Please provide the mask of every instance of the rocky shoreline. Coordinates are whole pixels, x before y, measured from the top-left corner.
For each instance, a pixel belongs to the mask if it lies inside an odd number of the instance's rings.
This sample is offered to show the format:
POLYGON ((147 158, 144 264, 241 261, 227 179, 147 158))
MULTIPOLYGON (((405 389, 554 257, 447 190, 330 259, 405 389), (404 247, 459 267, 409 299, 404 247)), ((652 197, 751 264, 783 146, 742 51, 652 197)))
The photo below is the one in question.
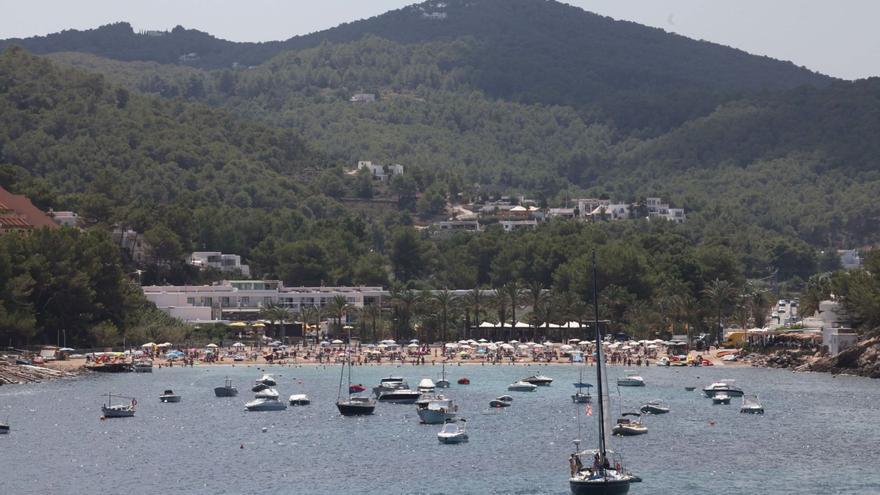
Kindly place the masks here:
POLYGON ((780 350, 767 354, 751 353, 743 359, 753 366, 760 367, 788 369, 804 372, 822 372, 836 374, 845 374, 876 378, 880 378, 880 337, 874 337, 860 341, 855 345, 833 356, 804 350, 780 350))
POLYGON ((0 360, 0 385, 9 384, 15 384, 36 383, 44 381, 67 377, 76 375, 75 373, 38 366, 20 364, 16 364, 0 360))

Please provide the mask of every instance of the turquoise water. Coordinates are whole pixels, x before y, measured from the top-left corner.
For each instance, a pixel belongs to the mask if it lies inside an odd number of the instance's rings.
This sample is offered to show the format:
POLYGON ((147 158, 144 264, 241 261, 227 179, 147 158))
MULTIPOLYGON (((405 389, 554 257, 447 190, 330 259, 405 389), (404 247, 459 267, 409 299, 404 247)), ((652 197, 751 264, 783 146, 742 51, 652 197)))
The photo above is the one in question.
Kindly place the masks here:
MULTIPOLYGON (((379 404, 374 416, 354 418, 339 417, 334 405, 339 377, 339 367, 271 367, 283 399, 293 393, 308 393, 313 405, 276 412, 246 412, 242 405, 253 397, 249 387, 262 373, 255 367, 164 368, 151 374, 96 375, 37 385, 0 387, 0 418, 9 418, 13 433, 0 437, 0 494, 90 493, 284 494, 373 493, 402 494, 567 494, 568 456, 578 432, 575 407, 569 398, 579 374, 573 366, 466 366, 446 368, 453 385, 446 393, 459 402, 462 416, 467 418, 471 442, 461 445, 440 445, 435 437, 441 426, 420 425, 413 405, 379 404), (490 410, 488 400, 506 393, 506 384, 539 371, 557 380, 533 393, 516 393, 512 408, 490 410), (136 418, 100 421, 101 394, 110 391, 139 398, 136 418), (212 391, 229 375, 241 392, 238 398, 215 398, 212 391), (168 387, 184 397, 180 404, 161 404, 157 397, 168 387), (472 379, 469 387, 454 384, 461 375, 472 379)), ((615 415, 623 409, 635 409, 646 400, 658 398, 670 402, 672 413, 647 419, 649 434, 616 440, 613 448, 624 453, 629 467, 646 481, 632 486, 632 494, 710 493, 741 494, 880 494, 880 472, 875 468, 880 451, 880 380, 744 368, 639 368, 648 386, 613 391, 615 415), (763 416, 738 414, 738 399, 731 406, 716 406, 699 394, 699 388, 721 378, 733 378, 749 393, 758 393, 768 412, 763 416), (699 386, 696 392, 685 392, 684 385, 699 386)), ((404 375, 414 387, 421 377, 438 378, 439 366, 377 366, 355 368, 354 381, 371 387, 388 374, 404 375)), ((596 444, 595 418, 582 417, 584 446, 596 444)), ((623 374, 623 368, 610 368, 611 379, 623 374)), ((585 378, 595 373, 588 366, 585 378)))

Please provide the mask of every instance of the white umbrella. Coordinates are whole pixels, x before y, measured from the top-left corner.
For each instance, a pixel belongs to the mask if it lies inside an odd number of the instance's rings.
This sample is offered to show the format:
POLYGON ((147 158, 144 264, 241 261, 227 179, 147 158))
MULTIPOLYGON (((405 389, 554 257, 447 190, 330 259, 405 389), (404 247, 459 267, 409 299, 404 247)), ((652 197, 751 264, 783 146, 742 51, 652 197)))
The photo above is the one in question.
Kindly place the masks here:
POLYGON ((477 341, 480 343, 487 343, 488 341, 486 339, 482 338, 477 341))
POLYGON ((445 348, 449 348, 453 349, 458 347, 458 344, 454 343, 446 343, 445 346, 445 348))
POLYGON ((501 348, 507 350, 511 350, 515 348, 511 345, 510 344, 502 343, 500 346, 501 348))
POLYGON ((210 348, 216 348, 219 346, 216 344, 210 343, 205 347, 210 348))
POLYGON ((544 345, 540 344, 535 344, 534 343, 533 348, 538 349, 543 349, 544 347, 544 345))
POLYGON ((560 348, 560 350, 565 351, 569 351, 573 349, 574 348, 570 345, 562 345, 560 348))
POLYGON ((233 344, 232 347, 238 348, 242 348, 246 346, 244 344, 240 342, 237 342, 233 344))
POLYGON ((156 344, 152 342, 149 342, 144 344, 140 347, 145 348, 150 348, 154 346, 156 346, 156 344))
POLYGON ((331 343, 335 345, 338 344, 343 344, 344 342, 342 340, 336 339, 331 342, 331 343))
POLYGON ((411 343, 406 347, 411 348, 417 348, 420 346, 416 343, 411 343))

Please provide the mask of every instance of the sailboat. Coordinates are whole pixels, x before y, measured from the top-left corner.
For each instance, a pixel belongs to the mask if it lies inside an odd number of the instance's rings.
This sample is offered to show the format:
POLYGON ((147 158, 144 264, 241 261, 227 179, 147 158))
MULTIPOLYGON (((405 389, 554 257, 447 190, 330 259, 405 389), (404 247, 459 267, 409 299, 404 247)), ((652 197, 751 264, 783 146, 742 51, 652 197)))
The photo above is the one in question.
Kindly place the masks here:
POLYGON ((609 456, 610 432, 610 400, 608 394, 606 379, 603 375, 605 366, 602 350, 602 337, 599 327, 597 273, 595 251, 593 251, 593 290, 595 318, 594 322, 597 364, 596 368, 598 408, 599 438, 598 449, 590 451, 579 451, 580 440, 575 440, 575 451, 571 459, 573 473, 569 480, 571 494, 576 495, 616 495, 628 493, 631 482, 641 481, 640 479, 625 471, 620 462, 612 462, 609 456), (586 455, 590 462, 583 466, 580 458, 586 455))
MULTIPOLYGON (((377 402, 373 399, 352 394, 351 369, 351 352, 347 343, 346 350, 346 358, 343 362, 336 405, 340 413, 344 416, 351 416, 370 415, 374 412, 377 402), (346 389, 348 395, 347 399, 343 399, 342 392, 343 380, 345 376, 346 364, 348 368, 348 381, 346 389)), ((349 344, 351 340, 350 329, 348 340, 349 344)))
POLYGON ((450 386, 450 382, 446 378, 445 363, 445 359, 442 363, 441 379, 434 383, 437 388, 447 388, 450 386))
POLYGON ((579 382, 573 384, 576 390, 575 394, 571 396, 573 402, 579 404, 590 403, 592 399, 589 389, 592 388, 592 385, 583 381, 583 371, 584 367, 583 363, 579 366, 580 370, 579 382), (586 392, 581 390, 586 389, 586 392))

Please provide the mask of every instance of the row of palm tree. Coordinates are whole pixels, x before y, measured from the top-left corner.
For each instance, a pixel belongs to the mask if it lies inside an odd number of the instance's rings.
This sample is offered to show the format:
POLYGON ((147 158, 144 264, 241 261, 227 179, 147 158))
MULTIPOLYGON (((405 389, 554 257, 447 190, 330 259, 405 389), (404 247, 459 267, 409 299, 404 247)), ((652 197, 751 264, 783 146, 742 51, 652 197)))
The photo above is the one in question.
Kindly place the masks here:
MULTIPOLYGON (((318 329, 323 319, 329 319, 333 336, 345 336, 345 324, 354 316, 353 332, 363 338, 375 341, 388 336, 397 341, 415 338, 431 342, 463 338, 488 337, 499 339, 535 340, 541 338, 563 339, 577 337, 564 327, 550 334, 546 323, 585 322, 593 319, 592 304, 573 292, 549 289, 537 282, 525 284, 512 281, 495 288, 474 288, 462 294, 448 290, 428 291, 399 286, 391 287, 387 306, 369 305, 357 309, 342 295, 335 296, 325 307, 310 306, 297 313, 281 306, 271 305, 263 309, 261 316, 272 323, 281 338, 285 337, 284 322, 299 320, 318 329), (486 320, 499 322, 491 334, 478 333, 480 323, 486 320), (514 326, 525 310, 528 329, 514 326)), ((600 294, 600 313, 612 319, 629 322, 625 329, 617 322, 611 323, 614 330, 628 329, 640 337, 655 336, 659 333, 690 333, 697 323, 709 328, 711 337, 716 342, 720 340, 725 318, 733 316, 735 321, 746 327, 750 319, 758 326, 763 325, 769 305, 765 292, 748 285, 740 289, 728 281, 716 279, 707 284, 697 301, 685 288, 673 285, 666 286, 651 302, 636 300, 620 287, 608 286, 600 294)))

